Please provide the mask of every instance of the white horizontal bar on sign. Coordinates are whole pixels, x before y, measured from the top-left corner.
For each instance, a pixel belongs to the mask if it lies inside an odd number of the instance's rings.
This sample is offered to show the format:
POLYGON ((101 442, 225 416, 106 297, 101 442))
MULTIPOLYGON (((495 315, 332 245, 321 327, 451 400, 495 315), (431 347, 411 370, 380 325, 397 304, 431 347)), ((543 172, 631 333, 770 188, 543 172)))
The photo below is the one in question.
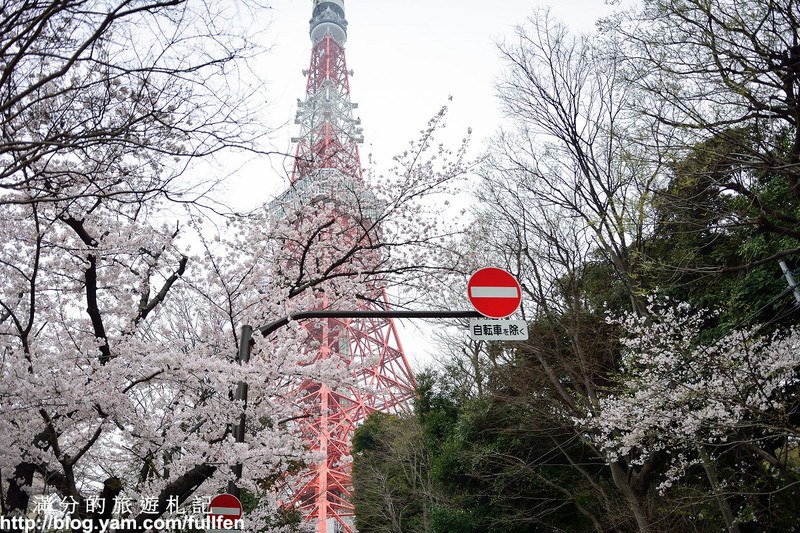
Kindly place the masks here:
POLYGON ((518 289, 515 287, 502 287, 480 286, 472 286, 470 290, 471 297, 476 298, 518 298, 518 289))
POLYGON ((241 509, 237 508, 223 507, 211 507, 209 510, 210 514, 221 515, 227 515, 225 516, 233 515, 237 516, 241 514, 241 509))

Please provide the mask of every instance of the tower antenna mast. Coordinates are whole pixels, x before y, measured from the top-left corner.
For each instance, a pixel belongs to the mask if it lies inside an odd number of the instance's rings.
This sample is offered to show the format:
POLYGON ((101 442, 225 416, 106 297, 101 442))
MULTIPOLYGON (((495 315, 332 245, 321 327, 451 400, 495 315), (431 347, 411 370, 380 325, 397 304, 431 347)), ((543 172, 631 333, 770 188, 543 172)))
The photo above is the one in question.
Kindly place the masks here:
MULTIPOLYGON (((350 453, 353 432, 370 414, 377 411, 393 413, 409 412, 416 385, 392 318, 326 318, 309 323, 307 361, 311 363, 336 357, 351 368, 353 385, 339 386, 307 379, 294 392, 295 400, 304 406, 309 416, 300 420, 299 427, 307 446, 322 458, 310 466, 301 477, 290 504, 302 513, 306 521, 315 523, 317 533, 355 532, 350 453)), ((351 101, 349 79, 344 46, 347 39, 347 24, 343 0, 314 0, 310 29, 312 47, 304 100, 299 100, 296 121, 301 132, 293 141, 297 146, 291 180, 293 186, 283 197, 284 204, 297 200, 312 211, 316 200, 335 200, 345 188, 362 196, 359 205, 374 205, 374 197, 363 179, 358 147, 363 140, 360 119, 354 118, 353 110, 358 106, 351 101)), ((388 301, 383 288, 372 285, 359 290, 360 309, 365 310, 388 311, 388 301)), ((348 213, 343 206, 337 216, 342 218, 344 226, 355 217, 369 217, 368 212, 348 213)), ((328 296, 323 293, 317 300, 319 309, 327 308, 328 296)))

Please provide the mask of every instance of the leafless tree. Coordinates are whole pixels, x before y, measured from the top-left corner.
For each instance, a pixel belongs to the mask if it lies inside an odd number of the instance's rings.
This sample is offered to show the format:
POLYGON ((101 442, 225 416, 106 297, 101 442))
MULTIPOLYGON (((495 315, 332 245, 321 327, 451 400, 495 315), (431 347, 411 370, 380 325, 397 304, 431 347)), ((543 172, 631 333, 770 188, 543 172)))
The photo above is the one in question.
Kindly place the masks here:
POLYGON ((234 3, 224 6, 181 0, 121 0, 113 2, 70 0, 62 2, 14 1, 3 3, 0 21, 0 203, 67 202, 88 198, 113 198, 119 201, 140 202, 160 195, 175 201, 194 201, 203 195, 213 180, 176 181, 194 158, 213 154, 225 148, 261 149, 259 141, 267 132, 258 123, 260 103, 253 91, 233 77, 247 68, 247 61, 257 50, 254 31, 243 26, 244 11, 258 9, 256 3, 234 3))
MULTIPOLYGON (((518 202, 527 202, 523 207, 532 211, 526 218, 538 217, 545 208, 553 214, 546 218, 552 223, 567 219, 577 219, 586 245, 610 261, 629 294, 634 309, 644 313, 640 300, 641 289, 636 273, 649 223, 648 199, 659 177, 661 165, 638 151, 631 139, 645 134, 629 111, 630 87, 621 76, 618 60, 610 47, 601 46, 586 36, 571 36, 566 28, 552 21, 546 12, 540 12, 526 26, 518 28, 517 41, 499 46, 508 69, 496 89, 506 114, 518 125, 499 139, 492 162, 494 176, 509 175, 505 188, 522 195, 518 202)), ((523 245, 519 253, 527 253, 523 245)))
MULTIPOLYGON (((515 391, 524 389, 539 415, 580 440, 582 436, 570 421, 594 411, 615 367, 613 337, 602 320, 602 302, 589 301, 585 296, 595 268, 611 295, 615 287, 636 313, 646 315, 641 268, 645 240, 649 230, 651 193, 661 177, 661 163, 642 152, 632 139, 650 134, 630 110, 631 86, 623 76, 615 45, 571 34, 541 10, 518 29, 516 39, 499 47, 507 68, 497 88, 504 110, 514 125, 497 138, 477 192, 485 207, 478 228, 492 233, 485 239, 493 257, 501 257, 522 282, 527 302, 526 317, 533 322, 531 340, 515 351, 520 360, 497 387, 510 389, 509 401, 515 401, 515 391)), ((647 494, 653 459, 639 465, 624 458, 605 458, 601 450, 594 450, 595 456, 607 465, 618 493, 608 494, 565 448, 555 452, 581 472, 588 487, 595 489, 602 511, 583 508, 588 519, 598 527, 619 518, 619 502, 624 502, 629 516, 641 532, 652 528, 647 494)))

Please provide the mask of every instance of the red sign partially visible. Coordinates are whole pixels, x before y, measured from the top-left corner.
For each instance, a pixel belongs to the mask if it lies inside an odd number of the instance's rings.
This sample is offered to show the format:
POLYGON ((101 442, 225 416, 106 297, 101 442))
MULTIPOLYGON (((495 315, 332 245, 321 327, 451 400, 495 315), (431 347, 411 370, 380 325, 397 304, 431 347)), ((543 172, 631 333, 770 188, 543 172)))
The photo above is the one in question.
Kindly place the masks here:
POLYGON ((208 514, 210 518, 220 525, 230 520, 231 530, 233 526, 233 521, 240 519, 243 511, 241 502, 236 496, 229 494, 222 494, 213 498, 210 503, 208 514))

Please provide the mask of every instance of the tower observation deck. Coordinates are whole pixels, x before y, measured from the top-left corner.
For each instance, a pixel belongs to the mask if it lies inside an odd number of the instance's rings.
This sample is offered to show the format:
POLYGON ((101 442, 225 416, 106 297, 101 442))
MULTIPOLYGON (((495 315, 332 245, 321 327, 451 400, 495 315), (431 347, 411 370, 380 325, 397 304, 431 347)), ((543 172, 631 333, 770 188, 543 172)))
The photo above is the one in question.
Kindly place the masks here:
MULTIPOLYGON (((307 326, 309 341, 306 359, 309 363, 336 357, 350 367, 353 385, 339 386, 307 379, 293 393, 293 398, 309 414, 298 423, 306 445, 320 458, 305 471, 293 491, 291 505, 302 513, 305 520, 315 524, 317 532, 354 532, 350 447, 354 430, 372 412, 408 413, 415 386, 413 375, 399 340, 396 327, 391 319, 330 319, 312 322, 307 326)), ((347 37, 347 24, 343 0, 314 0, 310 29, 312 47, 304 100, 298 99, 296 147, 290 189, 275 201, 287 211, 297 206, 312 211, 316 202, 336 205, 344 226, 363 228, 377 202, 363 179, 358 146, 363 140, 360 120, 352 115, 357 105, 351 102, 349 79, 344 47, 347 37), (357 195, 358 213, 352 212, 347 202, 337 203, 337 197, 357 195)), ((371 284, 358 293, 361 309, 388 309, 388 301, 382 287, 371 284)), ((319 309, 327 307, 328 295, 323 293, 316 299, 319 309)))

